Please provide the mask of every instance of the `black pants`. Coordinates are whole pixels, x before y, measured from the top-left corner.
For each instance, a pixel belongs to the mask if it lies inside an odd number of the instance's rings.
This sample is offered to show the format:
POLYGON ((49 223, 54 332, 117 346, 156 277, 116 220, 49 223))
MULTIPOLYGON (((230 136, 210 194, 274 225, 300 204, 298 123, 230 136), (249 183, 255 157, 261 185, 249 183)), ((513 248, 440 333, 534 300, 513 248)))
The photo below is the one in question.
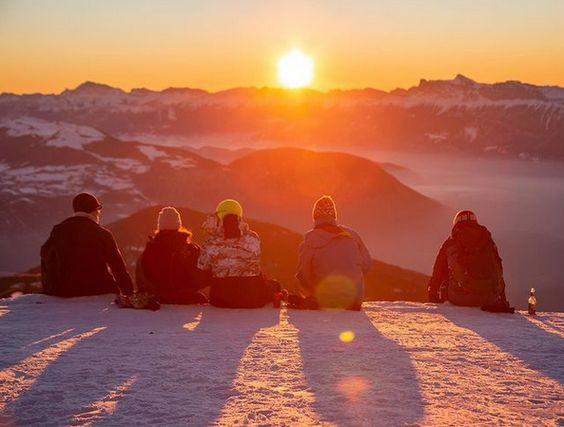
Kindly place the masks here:
POLYGON ((208 302, 207 297, 202 293, 197 291, 209 285, 207 280, 208 274, 198 270, 194 276, 196 278, 195 283, 189 283, 186 287, 179 289, 161 288, 154 283, 146 276, 139 258, 136 265, 136 278, 137 292, 143 293, 147 293, 155 297, 161 304, 204 304, 208 302))
POLYGON ((257 308, 262 307, 273 300, 273 295, 275 291, 280 289, 278 282, 273 280, 266 280, 261 276, 255 276, 251 277, 237 277, 215 278, 211 278, 210 297, 210 303, 216 307, 227 308, 257 308))

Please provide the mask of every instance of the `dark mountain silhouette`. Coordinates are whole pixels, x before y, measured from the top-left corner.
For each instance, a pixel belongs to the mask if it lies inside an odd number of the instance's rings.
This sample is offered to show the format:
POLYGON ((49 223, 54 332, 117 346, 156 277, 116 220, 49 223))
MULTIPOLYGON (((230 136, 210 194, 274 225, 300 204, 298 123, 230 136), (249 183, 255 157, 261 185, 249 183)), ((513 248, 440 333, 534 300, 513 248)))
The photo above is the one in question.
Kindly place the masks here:
POLYGON ((433 262, 433 256, 444 230, 444 224, 449 224, 451 213, 447 208, 407 187, 375 163, 363 158, 343 153, 323 153, 295 148, 282 148, 256 151, 229 164, 227 173, 231 184, 230 191, 255 217, 296 230, 305 230, 311 227, 311 211, 313 202, 322 194, 331 194, 336 201, 340 221, 357 229, 363 236, 375 257, 399 264, 411 266, 424 270, 433 262), (410 247, 415 237, 417 241, 418 251, 412 251, 410 247))
MULTIPOLYGON (((298 247, 304 236, 291 230, 261 221, 248 220, 250 225, 261 237, 263 271, 270 277, 276 278, 282 282, 285 287, 292 291, 296 291, 296 283, 294 277, 298 254, 298 247)), ((426 284, 429 277, 416 272, 378 261, 374 260, 373 271, 366 277, 366 300, 395 300, 426 301, 426 284)), ((107 226, 114 234, 130 270, 133 274, 136 260, 143 249, 148 237, 156 226, 157 215, 161 207, 154 206, 142 210, 107 226)), ((179 208, 185 225, 191 228, 196 242, 203 242, 204 237, 200 229, 200 224, 204 221, 206 214, 186 208, 179 208)))

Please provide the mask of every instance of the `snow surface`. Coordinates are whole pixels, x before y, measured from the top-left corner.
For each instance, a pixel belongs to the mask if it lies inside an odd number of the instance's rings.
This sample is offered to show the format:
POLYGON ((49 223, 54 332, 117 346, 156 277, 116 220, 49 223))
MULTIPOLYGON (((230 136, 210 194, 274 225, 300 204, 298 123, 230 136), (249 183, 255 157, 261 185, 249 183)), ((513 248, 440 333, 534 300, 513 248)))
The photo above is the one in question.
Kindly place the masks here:
POLYGON ((245 425, 562 425, 564 421, 564 313, 541 313, 536 317, 485 313, 475 309, 441 305, 398 302, 365 303, 362 312, 276 310, 271 308, 252 310, 231 310, 202 306, 165 306, 157 312, 118 309, 111 304, 111 295, 66 300, 40 295, 29 295, 0 301, 0 424, 71 425, 245 425))
POLYGON ((145 145, 137 147, 140 152, 141 152, 152 161, 156 158, 166 156, 168 155, 163 151, 159 150, 153 146, 145 145))
POLYGON ((91 127, 61 122, 52 122, 32 117, 24 117, 15 118, 7 118, 0 121, 0 128, 7 128, 7 134, 15 137, 29 135, 45 138, 47 140, 46 145, 56 147, 68 147, 76 149, 82 149, 84 145, 96 141, 105 139, 104 134, 97 130, 91 127))
MULTIPOLYGON (((1 186, 0 193, 17 194, 24 194, 49 197, 56 195, 76 194, 77 190, 89 185, 89 181, 93 181, 100 186, 97 191, 101 194, 107 191, 133 189, 134 185, 129 176, 118 176, 111 168, 92 165, 64 166, 27 166, 5 170, 0 167, 0 182, 1 186)), ((120 159, 114 163, 117 167, 139 173, 134 160, 120 159)))

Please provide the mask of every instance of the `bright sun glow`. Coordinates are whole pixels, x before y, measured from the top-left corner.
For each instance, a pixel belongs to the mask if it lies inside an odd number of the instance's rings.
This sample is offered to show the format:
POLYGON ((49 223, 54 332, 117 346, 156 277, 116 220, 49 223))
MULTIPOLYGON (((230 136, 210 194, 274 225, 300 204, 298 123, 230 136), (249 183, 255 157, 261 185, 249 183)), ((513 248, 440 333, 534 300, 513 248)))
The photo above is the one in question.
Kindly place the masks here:
POLYGON ((306 86, 312 82, 314 74, 314 61, 309 57, 297 49, 294 49, 283 56, 278 60, 277 67, 277 73, 279 82, 284 86, 288 88, 298 88, 306 86))

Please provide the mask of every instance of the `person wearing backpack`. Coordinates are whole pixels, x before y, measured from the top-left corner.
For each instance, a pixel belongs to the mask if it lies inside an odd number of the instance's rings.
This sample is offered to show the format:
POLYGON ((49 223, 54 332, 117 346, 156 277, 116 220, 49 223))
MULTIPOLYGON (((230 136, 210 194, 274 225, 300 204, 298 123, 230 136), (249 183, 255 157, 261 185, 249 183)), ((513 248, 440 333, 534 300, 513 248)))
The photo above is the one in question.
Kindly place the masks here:
POLYGON ((292 294, 288 298, 288 306, 295 308, 305 308, 314 309, 324 307, 330 307, 354 310, 360 310, 364 294, 364 276, 372 267, 372 260, 369 252, 359 235, 351 229, 342 225, 336 225, 337 213, 334 201, 331 197, 325 195, 318 199, 314 205, 312 215, 314 223, 314 228, 307 232, 299 249, 299 257, 296 277, 299 281, 302 288, 303 298, 292 294))
POLYGON ((275 292, 280 292, 280 284, 274 280, 267 280, 263 275, 261 269, 261 254, 260 239, 257 233, 251 230, 242 217, 242 207, 238 201, 231 199, 225 199, 217 205, 215 213, 208 216, 202 226, 203 230, 208 236, 202 247, 198 262, 198 268, 210 274, 210 303, 216 307, 229 308, 260 308, 273 301, 275 292))
POLYGON ((502 264, 497 248, 488 229, 478 223, 475 213, 469 210, 462 210, 455 215, 451 235, 443 244, 435 261, 432 276, 428 284, 428 296, 430 302, 443 302, 447 300, 453 304, 461 306, 475 306, 487 311, 502 312, 513 312, 506 298, 502 264))
POLYGON ((207 286, 204 274, 197 269, 197 262, 201 248, 191 240, 192 235, 190 231, 183 227, 180 213, 173 207, 165 207, 159 212, 157 222, 157 229, 146 244, 145 248, 138 261, 136 269, 136 284, 140 293, 144 293, 156 299, 159 303, 170 304, 203 304, 207 302, 207 296, 197 291, 207 286))

